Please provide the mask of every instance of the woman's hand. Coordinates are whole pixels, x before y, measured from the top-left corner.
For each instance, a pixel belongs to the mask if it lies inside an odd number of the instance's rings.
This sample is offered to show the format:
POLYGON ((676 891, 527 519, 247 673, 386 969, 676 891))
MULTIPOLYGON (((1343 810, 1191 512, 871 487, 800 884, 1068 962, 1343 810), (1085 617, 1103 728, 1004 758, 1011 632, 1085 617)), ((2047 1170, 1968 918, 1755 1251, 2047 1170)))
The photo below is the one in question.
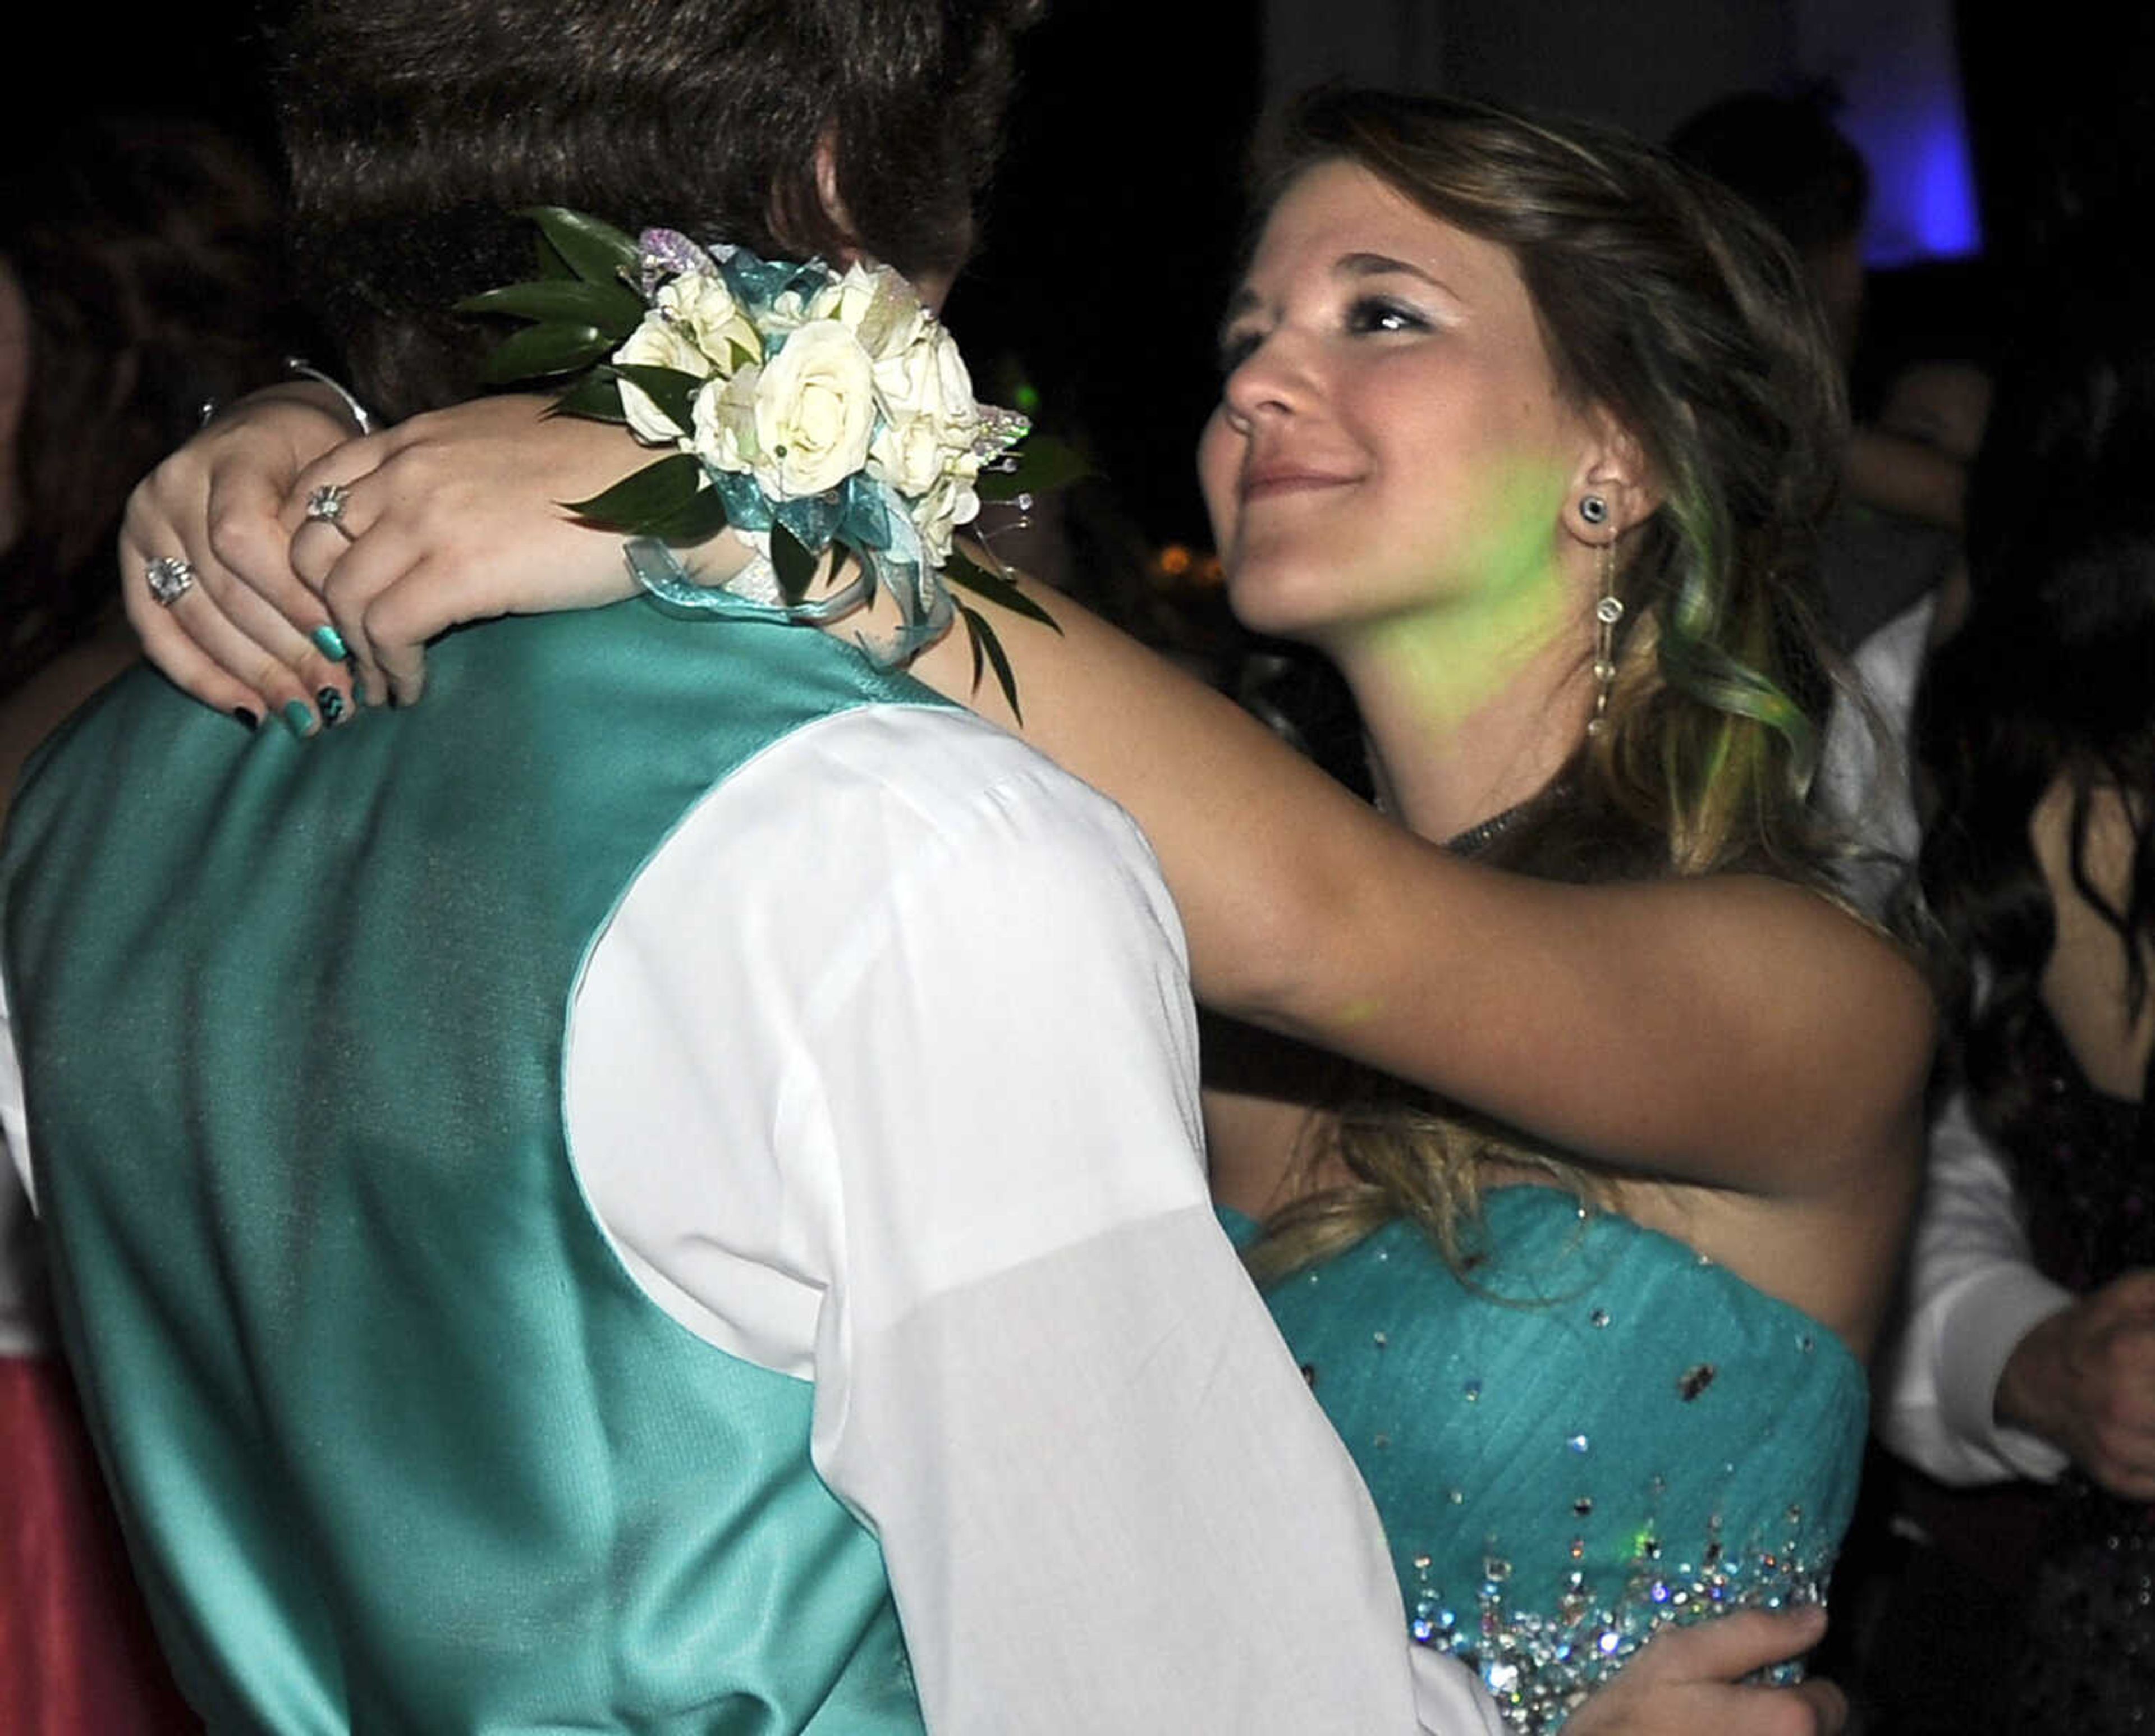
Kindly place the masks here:
POLYGON ((643 453, 625 431, 545 413, 547 400, 525 397, 481 399, 357 439, 332 393, 296 385, 257 395, 220 419, 141 484, 131 501, 120 545, 128 612, 153 661, 194 698, 252 717, 278 714, 300 735, 346 716, 356 686, 370 702, 415 700, 423 683, 422 645, 448 627, 490 616, 591 606, 633 594, 618 535, 576 520, 560 504, 595 494, 638 465, 643 453), (186 559, 198 581, 167 607, 151 597, 146 571, 159 557, 186 559), (308 512, 318 490, 335 487, 342 503, 333 523, 308 512))
POLYGON ((421 695, 425 642, 452 626, 507 613, 539 613, 612 602, 635 593, 619 535, 574 518, 562 504, 596 495, 648 458, 623 429, 548 412, 547 399, 496 396, 414 417, 389 431, 343 444, 308 466, 293 480, 283 511, 295 529, 289 543, 290 566, 351 654, 353 670, 368 702, 412 703, 421 695), (317 489, 340 488, 344 504, 335 524, 305 516, 306 502, 317 489))
POLYGON ((325 387, 294 382, 257 393, 228 411, 136 485, 126 506, 118 547, 125 612, 149 656, 174 682, 199 700, 253 720, 276 714, 301 735, 319 728, 324 693, 337 693, 345 680, 340 650, 310 638, 328 618, 292 571, 287 551, 299 510, 289 505, 294 484, 305 467, 351 436, 351 422, 340 401, 325 387), (152 598, 147 579, 151 564, 167 560, 187 562, 197 582, 167 607, 152 598))
POLYGON ((1610 1684, 1592 1694, 1565 1727, 1577 1736, 1671 1736, 1693 1732, 1716 1736, 1835 1736, 1847 1723, 1846 1698, 1830 1682, 1813 1678, 1789 1689, 1746 1685, 1750 1673, 1801 1656, 1823 1637, 1826 1624, 1823 1608, 1806 1606, 1776 1611, 1742 1611, 1685 1627, 1665 1626, 1610 1684))

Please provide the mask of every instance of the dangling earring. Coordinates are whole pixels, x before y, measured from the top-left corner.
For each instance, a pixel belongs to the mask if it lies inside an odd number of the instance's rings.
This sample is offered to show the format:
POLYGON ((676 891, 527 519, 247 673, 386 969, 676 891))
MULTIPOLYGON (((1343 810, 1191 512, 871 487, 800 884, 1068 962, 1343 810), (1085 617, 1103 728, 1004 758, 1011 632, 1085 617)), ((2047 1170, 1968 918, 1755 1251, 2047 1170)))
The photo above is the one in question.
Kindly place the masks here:
MULTIPOLYGON (((1594 713, 1586 727, 1589 737, 1599 737, 1605 728, 1605 714, 1616 672, 1614 659, 1614 632, 1625 612, 1623 602, 1615 595, 1615 536, 1599 544, 1597 562, 1600 594, 1595 607, 1595 652, 1593 672, 1596 684, 1594 713)), ((1598 527, 1609 522, 1610 504, 1600 494, 1588 494, 1581 498, 1579 511, 1583 523, 1598 527)))

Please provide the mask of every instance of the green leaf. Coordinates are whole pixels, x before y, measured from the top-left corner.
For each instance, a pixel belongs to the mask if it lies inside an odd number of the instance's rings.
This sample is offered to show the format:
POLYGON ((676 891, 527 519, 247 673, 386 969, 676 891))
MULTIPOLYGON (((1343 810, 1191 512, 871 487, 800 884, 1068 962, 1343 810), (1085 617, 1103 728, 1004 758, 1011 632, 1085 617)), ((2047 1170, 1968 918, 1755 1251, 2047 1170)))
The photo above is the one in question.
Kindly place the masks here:
POLYGON ((564 503, 566 510, 601 525, 638 535, 688 506, 703 483, 700 463, 693 454, 676 453, 643 468, 596 495, 581 501, 564 503))
POLYGON ((545 280, 566 282, 577 279, 572 268, 543 233, 535 233, 533 238, 535 263, 540 278, 545 280))
POLYGON ((532 207, 516 213, 532 220, 566 264, 585 282, 616 286, 626 277, 633 280, 640 269, 640 250, 635 240, 614 227, 575 211, 559 207, 532 207))
POLYGON ((605 284, 558 279, 513 284, 465 298, 456 305, 456 310, 464 314, 506 315, 536 321, 561 321, 590 325, 623 341, 641 325, 647 310, 642 300, 622 283, 605 284))
POLYGON ((999 640, 985 618, 964 603, 957 605, 971 636, 975 663, 974 686, 978 687, 982 653, 992 666, 1001 689, 1016 721, 1022 726, 1022 714, 1019 704, 1014 673, 999 640))
POLYGON ((799 603, 806 594, 818 566, 818 558, 781 523, 774 520, 770 528, 770 555, 781 592, 789 605, 799 603))
POLYGON ((1090 465, 1077 448, 1049 436, 1031 436, 1018 448, 1016 469, 1010 471, 985 469, 976 480, 975 491, 983 500, 1006 501, 1022 493, 1047 494, 1093 474, 1090 465))
POLYGON ((954 547, 944 572, 951 582, 1020 615, 1044 625, 1060 634, 1062 631, 1051 614, 1010 579, 990 574, 954 547))
POLYGON ((694 428, 694 402, 704 381, 686 371, 655 365, 615 363, 609 371, 614 375, 633 383, 647 394, 660 411, 685 433, 694 428))
POLYGON ((583 376, 558 394, 547 414, 568 415, 623 424, 627 419, 617 382, 606 371, 595 371, 583 376))
POLYGON ((730 523, 722 494, 714 488, 704 486, 675 511, 648 525, 643 533, 670 544, 686 547, 703 543, 728 528, 730 523))
POLYGON ((586 366, 608 356, 615 346, 613 341, 596 327, 586 324, 550 322, 530 326, 511 335, 489 353, 482 366, 481 378, 489 385, 502 385, 570 371, 586 366))

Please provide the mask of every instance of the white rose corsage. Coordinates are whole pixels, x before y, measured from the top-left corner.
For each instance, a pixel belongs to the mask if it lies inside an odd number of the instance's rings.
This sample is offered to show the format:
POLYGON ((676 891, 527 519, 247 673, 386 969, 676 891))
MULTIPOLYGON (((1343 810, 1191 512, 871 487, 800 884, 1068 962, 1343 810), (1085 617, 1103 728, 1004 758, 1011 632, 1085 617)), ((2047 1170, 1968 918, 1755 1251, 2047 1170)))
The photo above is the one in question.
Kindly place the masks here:
POLYGON ((971 639, 976 681, 990 665, 1015 711, 1017 699, 1009 662, 986 619, 950 591, 954 585, 1053 627, 1053 621, 1001 571, 981 567, 953 541, 988 499, 1016 500, 1078 474, 1068 449, 1040 442, 1016 454, 1031 425, 1022 414, 978 404, 957 344, 903 276, 885 266, 767 261, 741 248, 699 245, 670 230, 649 229, 636 238, 577 213, 551 207, 528 213, 540 228, 542 278, 468 299, 459 310, 530 320, 491 352, 484 372, 491 385, 559 377, 557 411, 625 423, 643 443, 673 451, 594 498, 564 505, 584 518, 629 535, 629 566, 646 588, 672 604, 719 611, 781 609, 798 620, 831 621, 883 594, 897 606, 896 639, 869 648, 884 662, 900 662, 961 619, 971 639), (668 545, 699 543, 729 527, 758 556, 722 590, 694 584, 668 545), (834 546, 857 557, 857 574, 832 595, 806 600, 819 567, 834 546))

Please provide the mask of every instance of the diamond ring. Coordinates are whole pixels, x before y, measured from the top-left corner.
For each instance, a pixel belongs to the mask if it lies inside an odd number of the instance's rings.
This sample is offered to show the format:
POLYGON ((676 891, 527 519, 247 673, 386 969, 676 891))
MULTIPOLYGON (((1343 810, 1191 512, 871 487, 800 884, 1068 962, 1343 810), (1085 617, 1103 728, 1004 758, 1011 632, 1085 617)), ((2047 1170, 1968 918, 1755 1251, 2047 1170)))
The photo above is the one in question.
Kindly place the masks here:
POLYGON ((161 606, 169 608, 197 584, 197 571, 192 564, 182 557, 161 556, 151 561, 146 569, 146 580, 151 598, 161 606))
POLYGON ((318 486, 310 492, 305 509, 307 520, 328 525, 349 541, 355 540, 353 534, 341 521, 351 493, 347 485, 331 483, 318 486))

